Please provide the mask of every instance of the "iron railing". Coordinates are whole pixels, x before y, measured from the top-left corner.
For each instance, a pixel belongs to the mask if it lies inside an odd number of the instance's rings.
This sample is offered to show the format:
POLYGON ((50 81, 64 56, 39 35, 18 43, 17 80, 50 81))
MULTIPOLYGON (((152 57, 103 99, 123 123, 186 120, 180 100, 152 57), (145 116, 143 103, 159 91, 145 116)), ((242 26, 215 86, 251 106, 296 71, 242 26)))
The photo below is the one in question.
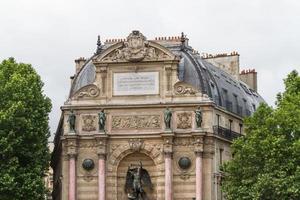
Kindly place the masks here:
POLYGON ((232 140, 231 141, 243 135, 240 135, 242 134, 233 131, 229 129, 219 126, 213 126, 213 128, 214 134, 228 140, 232 140))

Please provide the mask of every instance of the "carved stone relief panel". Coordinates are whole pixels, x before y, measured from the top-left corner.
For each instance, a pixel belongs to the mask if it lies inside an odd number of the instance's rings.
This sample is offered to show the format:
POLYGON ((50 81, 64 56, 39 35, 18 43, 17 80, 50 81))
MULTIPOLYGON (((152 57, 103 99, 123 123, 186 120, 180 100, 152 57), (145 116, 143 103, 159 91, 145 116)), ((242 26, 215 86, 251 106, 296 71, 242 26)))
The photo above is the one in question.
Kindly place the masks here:
POLYGON ((177 128, 180 129, 191 129, 192 127, 192 113, 190 112, 180 112, 182 113, 177 113, 177 128))
POLYGON ((124 116, 112 116, 112 129, 146 129, 157 128, 161 128, 161 116, 159 115, 128 115, 124 116))
POLYGON ((196 95, 194 94, 198 93, 197 88, 196 90, 193 86, 183 82, 180 81, 178 82, 174 85, 174 90, 176 95, 196 95))
POLYGON ((141 33, 138 31, 133 31, 127 38, 127 40, 125 41, 120 42, 120 47, 115 49, 103 58, 96 58, 96 61, 109 62, 123 62, 127 61, 132 62, 138 62, 144 60, 155 60, 172 59, 172 57, 163 51, 156 48, 151 45, 151 42, 147 41, 145 36, 141 33))
POLYGON ((90 132, 92 131, 96 131, 97 127, 96 129, 97 125, 97 116, 95 115, 82 115, 82 131, 90 132))
POLYGON ((80 89, 80 90, 76 92, 73 98, 76 99, 91 99, 96 97, 99 96, 100 92, 100 90, 96 85, 92 84, 85 86, 80 89))

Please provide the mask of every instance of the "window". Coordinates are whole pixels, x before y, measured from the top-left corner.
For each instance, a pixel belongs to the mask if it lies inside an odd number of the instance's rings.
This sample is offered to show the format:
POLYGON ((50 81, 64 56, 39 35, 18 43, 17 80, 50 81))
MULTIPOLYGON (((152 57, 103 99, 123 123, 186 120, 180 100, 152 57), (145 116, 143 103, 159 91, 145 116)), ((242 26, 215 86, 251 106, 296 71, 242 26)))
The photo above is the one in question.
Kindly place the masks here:
POLYGON ((229 119, 229 127, 230 133, 232 130, 232 126, 233 120, 229 119))
POLYGON ((240 134, 242 134, 243 123, 242 125, 240 122, 239 126, 240 130, 240 134))
POLYGON ((220 148, 219 151, 219 165, 221 166, 223 163, 223 149, 220 148))
POLYGON ((216 114, 217 118, 217 125, 219 128, 220 122, 220 115, 218 114, 216 114))
POLYGON ((242 108, 243 107, 239 106, 238 97, 236 94, 233 94, 234 98, 234 102, 236 110, 236 112, 238 115, 242 115, 242 108))
POLYGON ((255 104, 252 104, 253 110, 256 111, 256 107, 255 104))

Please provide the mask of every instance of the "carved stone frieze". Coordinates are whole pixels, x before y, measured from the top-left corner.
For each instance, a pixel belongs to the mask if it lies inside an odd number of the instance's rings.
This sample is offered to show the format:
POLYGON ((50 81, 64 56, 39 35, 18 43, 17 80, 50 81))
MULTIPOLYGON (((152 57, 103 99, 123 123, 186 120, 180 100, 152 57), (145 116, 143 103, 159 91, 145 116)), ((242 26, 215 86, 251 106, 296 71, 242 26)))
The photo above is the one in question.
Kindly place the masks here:
POLYGON ((118 148, 120 147, 120 144, 112 144, 111 146, 110 144, 109 153, 111 154, 118 148))
POLYGON ((189 112, 180 112, 182 113, 177 113, 177 128, 180 129, 188 129, 192 128, 192 114, 189 112))
POLYGON ((128 116, 112 116, 112 129, 146 129, 157 128, 161 128, 161 119, 160 115, 138 115, 130 116, 126 115, 128 116))
POLYGON ((79 143, 79 147, 85 149, 92 149, 96 147, 96 144, 94 142, 88 141, 82 141, 79 143))
POLYGON ((127 142, 129 142, 129 146, 131 150, 136 151, 140 151, 143 146, 143 142, 144 143, 141 139, 131 139, 127 142))
POLYGON ((86 131, 88 132, 92 131, 96 131, 96 115, 82 115, 82 131, 86 131))
POLYGON ((180 177, 182 180, 186 180, 190 178, 190 173, 184 172, 183 171, 180 175, 180 177))
POLYGON ((95 97, 99 96, 100 90, 96 85, 92 84, 88 85, 87 85, 78 90, 75 94, 73 98, 76 99, 83 99, 87 98, 87 99, 91 98, 95 98, 95 97))
POLYGON ((191 146, 193 145, 193 138, 175 138, 174 141, 174 146, 188 146, 186 147, 191 146))
POLYGON ((198 91, 192 86, 186 83, 179 81, 181 82, 177 82, 174 86, 175 94, 180 95, 195 95, 198 91))

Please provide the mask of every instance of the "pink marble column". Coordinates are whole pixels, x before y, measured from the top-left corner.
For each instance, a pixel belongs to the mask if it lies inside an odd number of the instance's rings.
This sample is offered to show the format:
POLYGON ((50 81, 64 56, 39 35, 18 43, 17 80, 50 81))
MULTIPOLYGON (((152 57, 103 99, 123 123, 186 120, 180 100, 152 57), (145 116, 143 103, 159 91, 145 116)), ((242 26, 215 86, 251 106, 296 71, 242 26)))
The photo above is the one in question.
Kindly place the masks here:
POLYGON ((202 163, 202 152, 197 152, 195 153, 196 155, 196 200, 202 200, 203 194, 202 195, 203 188, 202 190, 203 181, 202 172, 203 174, 202 163))
POLYGON ((76 198, 76 160, 75 155, 71 154, 73 155, 69 155, 69 183, 68 194, 69 192, 68 196, 68 200, 75 200, 76 198))
POLYGON ((106 195, 105 192, 105 155, 101 154, 99 155, 98 166, 99 166, 98 169, 98 192, 99 192, 98 196, 98 200, 105 200, 106 195))
POLYGON ((172 182, 172 154, 170 153, 165 153, 165 200, 171 200, 173 199, 172 182))

